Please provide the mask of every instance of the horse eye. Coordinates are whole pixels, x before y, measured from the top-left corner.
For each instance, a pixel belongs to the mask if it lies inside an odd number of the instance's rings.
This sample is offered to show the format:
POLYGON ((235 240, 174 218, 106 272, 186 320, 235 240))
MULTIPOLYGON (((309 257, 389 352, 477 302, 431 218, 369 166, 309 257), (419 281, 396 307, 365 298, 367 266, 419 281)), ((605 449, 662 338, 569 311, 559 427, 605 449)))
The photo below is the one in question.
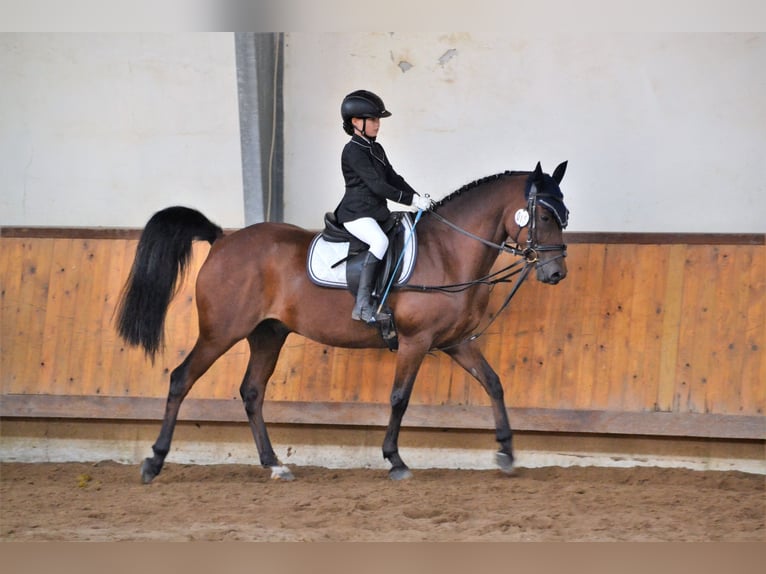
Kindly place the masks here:
POLYGON ((546 222, 550 221, 550 216, 544 214, 542 215, 541 216, 541 220, 545 222, 546 222))

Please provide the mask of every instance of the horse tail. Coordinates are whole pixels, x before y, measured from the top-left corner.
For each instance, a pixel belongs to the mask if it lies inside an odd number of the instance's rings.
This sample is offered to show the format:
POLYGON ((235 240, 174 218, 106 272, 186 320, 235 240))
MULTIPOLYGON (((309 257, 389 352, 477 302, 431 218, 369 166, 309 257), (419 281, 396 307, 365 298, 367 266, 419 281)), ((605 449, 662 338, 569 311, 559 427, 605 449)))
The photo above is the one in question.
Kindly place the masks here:
POLYGON ((190 260, 193 241, 198 240, 208 241, 211 245, 224 234, 221 227, 213 223, 198 211, 187 207, 176 206, 164 209, 156 213, 150 218, 141 235, 132 267, 118 302, 116 328, 119 336, 130 345, 141 346, 153 363, 157 352, 164 347, 164 325, 167 309, 176 291, 179 275, 183 278, 190 260))

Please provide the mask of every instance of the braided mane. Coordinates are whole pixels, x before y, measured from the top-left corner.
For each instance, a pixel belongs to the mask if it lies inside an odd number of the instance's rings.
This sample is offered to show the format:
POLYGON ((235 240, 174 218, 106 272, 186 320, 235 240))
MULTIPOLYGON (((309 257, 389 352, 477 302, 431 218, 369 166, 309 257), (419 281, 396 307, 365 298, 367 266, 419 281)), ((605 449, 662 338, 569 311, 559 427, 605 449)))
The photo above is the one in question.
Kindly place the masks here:
POLYGON ((481 178, 464 185, 457 190, 446 196, 439 201, 435 203, 435 207, 441 206, 458 196, 466 192, 476 188, 486 183, 498 180, 504 177, 525 174, 529 172, 511 171, 507 170, 503 172, 481 178))

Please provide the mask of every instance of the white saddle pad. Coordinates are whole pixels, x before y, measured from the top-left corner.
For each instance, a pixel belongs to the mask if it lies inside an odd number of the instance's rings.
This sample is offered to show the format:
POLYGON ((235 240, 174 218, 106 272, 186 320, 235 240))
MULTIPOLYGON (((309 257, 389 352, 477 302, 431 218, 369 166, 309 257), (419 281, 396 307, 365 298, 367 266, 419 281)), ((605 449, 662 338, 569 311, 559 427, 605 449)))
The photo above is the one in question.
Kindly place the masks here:
MULTIPOLYGON (((346 262, 333 266, 347 256, 349 247, 349 242, 338 243, 325 241, 320 233, 313 238, 309 249, 307 267, 308 274, 311 281, 320 286, 338 288, 347 288, 346 273, 346 262)), ((417 249, 416 235, 412 231, 412 222, 409 217, 405 217, 401 219, 404 226, 405 247, 404 252, 397 276, 396 285, 403 285, 409 280, 415 265, 417 249), (406 237, 410 237, 409 242, 406 237)))

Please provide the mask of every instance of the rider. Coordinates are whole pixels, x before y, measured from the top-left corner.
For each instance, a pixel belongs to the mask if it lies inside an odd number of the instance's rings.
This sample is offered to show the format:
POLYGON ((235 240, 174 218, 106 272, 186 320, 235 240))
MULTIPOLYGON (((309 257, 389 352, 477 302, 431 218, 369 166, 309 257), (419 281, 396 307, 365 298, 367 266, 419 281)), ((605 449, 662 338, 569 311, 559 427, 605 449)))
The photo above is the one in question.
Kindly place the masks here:
POLYGON ((337 220, 354 236, 369 246, 363 261, 356 301, 351 318, 371 323, 375 321, 374 306, 370 299, 378 267, 386 252, 389 240, 379 225, 391 215, 385 200, 415 207, 420 210, 428 210, 433 205, 429 199, 418 194, 392 167, 382 147, 376 140, 380 125, 380 118, 392 116, 379 96, 366 90, 358 90, 346 95, 341 104, 341 113, 344 131, 352 137, 342 150, 341 165, 345 183, 345 193, 335 212, 337 220))

